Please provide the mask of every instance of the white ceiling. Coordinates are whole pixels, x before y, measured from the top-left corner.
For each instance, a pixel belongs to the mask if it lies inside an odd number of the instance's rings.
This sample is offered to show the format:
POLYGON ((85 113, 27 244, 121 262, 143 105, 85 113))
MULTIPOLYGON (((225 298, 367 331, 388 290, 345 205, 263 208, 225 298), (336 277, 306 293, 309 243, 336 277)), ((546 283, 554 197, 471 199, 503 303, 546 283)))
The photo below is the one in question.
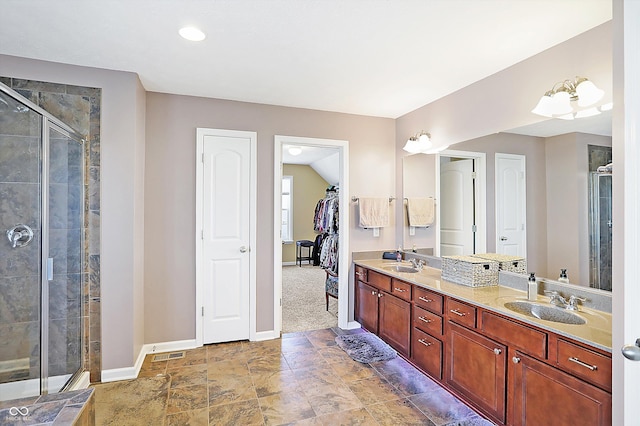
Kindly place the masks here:
POLYGON ((611 0, 605 0, 207 0, 3 0, 0 18, 0 53, 44 60, 138 73, 146 90, 153 91, 396 118, 611 19, 611 0), (196 43, 181 39, 176 32, 184 25, 197 25, 208 35, 204 42, 196 43))

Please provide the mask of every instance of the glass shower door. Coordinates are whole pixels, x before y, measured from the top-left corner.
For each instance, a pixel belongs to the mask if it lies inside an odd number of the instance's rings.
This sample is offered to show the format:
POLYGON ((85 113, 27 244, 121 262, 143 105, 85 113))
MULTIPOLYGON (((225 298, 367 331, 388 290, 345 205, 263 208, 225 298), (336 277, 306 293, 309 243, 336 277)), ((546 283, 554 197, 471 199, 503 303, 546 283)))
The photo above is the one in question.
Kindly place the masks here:
POLYGON ((40 394, 41 360, 41 259, 42 187, 41 183, 42 141, 42 116, 4 93, 0 92, 0 399, 4 400, 36 395, 40 394))
POLYGON ((43 264, 47 265, 45 277, 43 277, 43 300, 49 300, 43 308, 43 316, 49 319, 43 330, 43 346, 47 346, 43 352, 43 390, 49 393, 60 391, 74 374, 81 369, 82 351, 82 332, 83 240, 83 199, 84 195, 83 180, 83 146, 81 141, 73 139, 69 134, 49 123, 46 150, 47 163, 45 168, 48 203, 44 216, 48 238, 43 243, 43 264))

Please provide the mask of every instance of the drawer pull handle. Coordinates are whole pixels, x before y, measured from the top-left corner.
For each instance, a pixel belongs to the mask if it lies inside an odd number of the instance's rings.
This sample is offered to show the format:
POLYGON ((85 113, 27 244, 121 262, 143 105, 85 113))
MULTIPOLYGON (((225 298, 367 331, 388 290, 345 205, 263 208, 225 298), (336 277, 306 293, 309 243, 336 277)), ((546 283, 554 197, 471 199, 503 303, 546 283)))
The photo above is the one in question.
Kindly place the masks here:
POLYGON ((579 360, 578 358, 574 357, 569 357, 568 360, 584 367, 587 368, 592 371, 596 371, 597 370, 597 366, 595 365, 591 365, 579 360))
POLYGON ((420 296, 419 299, 427 303, 429 303, 433 301, 432 299, 428 299, 424 297, 420 296))
POLYGON ((427 343, 424 339, 420 339, 417 341, 427 347, 432 345, 432 343, 428 342, 427 343))
POLYGON ((493 350, 496 355, 500 355, 502 352, 502 350, 498 348, 494 348, 494 350, 493 350))
POLYGON ((521 359, 518 357, 514 356, 512 359, 513 363, 516 364, 520 363, 521 359))
POLYGON ((460 313, 458 309, 454 309, 450 310, 450 312, 461 317, 462 317, 466 315, 466 313, 461 312, 460 313))
POLYGON ((375 291, 371 291, 371 292, 372 295, 376 295, 376 292, 375 291))
POLYGON ((383 296, 383 294, 379 292, 378 294, 378 298, 384 297, 383 296))
POLYGON ((406 289, 402 289, 400 288, 394 287, 394 290, 398 292, 404 292, 408 291, 406 289))
POLYGON ((431 320, 421 316, 419 316, 418 319, 426 323, 429 323, 433 321, 434 320, 431 320))
POLYGON ((362 277, 365 275, 361 273, 359 273, 361 272, 356 272, 356 276, 362 277))

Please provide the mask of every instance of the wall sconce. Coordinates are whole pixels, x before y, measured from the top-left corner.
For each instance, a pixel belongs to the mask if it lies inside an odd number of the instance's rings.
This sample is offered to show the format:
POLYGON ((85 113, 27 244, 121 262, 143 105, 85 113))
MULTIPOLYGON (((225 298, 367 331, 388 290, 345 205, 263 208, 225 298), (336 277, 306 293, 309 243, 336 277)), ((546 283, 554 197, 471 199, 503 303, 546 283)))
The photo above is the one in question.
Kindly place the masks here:
POLYGON ((431 135, 426 132, 422 131, 416 135, 410 137, 403 148, 406 151, 410 153, 418 153, 425 152, 432 148, 431 135))
POLYGON ((449 148, 449 145, 443 146, 438 146, 434 147, 431 141, 431 136, 428 132, 421 131, 421 132, 409 138, 403 149, 404 150, 412 154, 420 153, 429 154, 435 154, 440 152, 449 148))
POLYGON ((592 106, 603 98, 604 91, 596 87, 594 83, 583 77, 577 77, 573 80, 567 80, 555 84, 552 89, 543 95, 532 112, 540 116, 571 120, 575 118, 580 118, 587 117, 599 114, 603 109, 592 106))

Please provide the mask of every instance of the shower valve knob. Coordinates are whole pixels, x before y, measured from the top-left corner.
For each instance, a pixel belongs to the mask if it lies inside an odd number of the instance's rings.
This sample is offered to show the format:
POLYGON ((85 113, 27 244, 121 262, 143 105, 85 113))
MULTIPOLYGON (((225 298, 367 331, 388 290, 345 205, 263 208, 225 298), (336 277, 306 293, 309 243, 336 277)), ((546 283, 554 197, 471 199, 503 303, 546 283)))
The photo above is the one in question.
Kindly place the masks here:
POLYGON ((18 224, 6 231, 7 237, 13 248, 23 247, 27 245, 32 241, 33 237, 33 230, 29 226, 22 224, 18 224))

